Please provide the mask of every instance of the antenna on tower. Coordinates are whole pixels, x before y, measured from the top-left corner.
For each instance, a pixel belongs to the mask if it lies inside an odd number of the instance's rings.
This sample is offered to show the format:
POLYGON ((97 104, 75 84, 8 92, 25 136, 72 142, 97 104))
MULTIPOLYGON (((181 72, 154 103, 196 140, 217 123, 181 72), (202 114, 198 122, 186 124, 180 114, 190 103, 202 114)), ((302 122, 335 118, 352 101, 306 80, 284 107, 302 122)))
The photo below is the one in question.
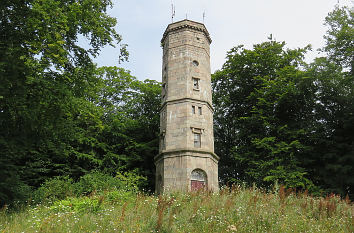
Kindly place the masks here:
POLYGON ((203 23, 204 25, 205 17, 205 10, 203 13, 203 23))
POLYGON ((172 24, 175 16, 175 7, 173 3, 172 2, 171 0, 171 8, 172 6, 171 16, 172 24))

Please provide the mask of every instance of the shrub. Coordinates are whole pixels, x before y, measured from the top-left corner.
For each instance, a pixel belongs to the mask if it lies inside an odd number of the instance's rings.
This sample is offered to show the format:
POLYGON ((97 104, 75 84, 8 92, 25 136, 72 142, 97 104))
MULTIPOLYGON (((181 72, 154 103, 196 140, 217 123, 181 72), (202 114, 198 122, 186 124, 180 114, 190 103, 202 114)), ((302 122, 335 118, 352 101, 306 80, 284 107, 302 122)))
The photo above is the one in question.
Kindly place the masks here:
POLYGON ((138 175, 136 171, 131 171, 127 172, 123 172, 125 173, 117 172, 117 173, 115 178, 119 180, 120 181, 122 185, 121 188, 124 190, 132 191, 136 192, 140 190, 142 187, 146 185, 147 179, 146 177, 138 175))
POLYGON ((104 191, 117 191, 112 193, 112 200, 118 200, 119 195, 118 189, 131 194, 121 194, 124 195, 130 195, 139 191, 139 188, 145 184, 146 178, 136 174, 134 171, 121 173, 119 171, 115 177, 98 171, 94 171, 81 177, 78 182, 74 183, 72 179, 67 176, 61 176, 50 179, 44 182, 34 193, 33 199, 35 203, 46 202, 51 202, 64 199, 75 196, 77 197, 97 193, 101 193, 104 191))
POLYGON ((59 176, 54 178, 53 178, 46 181, 34 192, 33 200, 37 203, 41 202, 61 200, 66 198, 67 197, 72 195, 74 190, 73 181, 72 179, 67 176, 59 176))
POLYGON ((126 172, 122 173, 117 171, 117 176, 113 177, 109 175, 98 171, 94 171, 81 177, 79 181, 75 185, 75 193, 78 195, 87 195, 94 192, 101 193, 102 191, 123 190, 137 192, 143 186, 146 181, 146 178, 137 174, 133 171, 126 172))
POLYGON ((19 175, 14 172, 1 171, 1 166, 0 168, 0 208, 1 208, 6 205, 9 205, 13 207, 15 205, 19 203, 21 204, 22 202, 28 198, 30 193, 31 193, 31 187, 26 184, 20 179, 19 175))
POLYGON ((100 171, 96 171, 89 173, 81 177, 77 183, 75 183, 75 192, 78 196, 81 195, 87 195, 94 192, 101 192, 106 190, 110 190, 119 189, 121 186, 121 182, 113 177, 107 174, 99 172, 100 171))
POLYGON ((136 195, 134 192, 130 191, 119 190, 115 190, 107 193, 106 196, 108 202, 114 204, 122 204, 126 202, 132 202, 132 200, 136 199, 136 195))
POLYGON ((58 212, 70 212, 72 211, 80 213, 91 212, 96 212, 101 209, 101 205, 103 200, 102 198, 91 198, 85 197, 75 198, 71 197, 64 200, 59 200, 54 202, 54 204, 49 208, 52 210, 58 212))

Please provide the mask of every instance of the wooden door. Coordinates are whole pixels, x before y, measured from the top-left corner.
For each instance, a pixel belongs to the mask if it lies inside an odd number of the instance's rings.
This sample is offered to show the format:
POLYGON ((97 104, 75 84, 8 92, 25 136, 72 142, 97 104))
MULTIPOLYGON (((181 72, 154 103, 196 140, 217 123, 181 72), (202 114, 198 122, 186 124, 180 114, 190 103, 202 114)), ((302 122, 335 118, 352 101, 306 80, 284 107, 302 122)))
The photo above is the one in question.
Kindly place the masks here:
POLYGON ((196 191, 198 190, 207 188, 207 179, 206 174, 203 170, 199 169, 196 169, 192 171, 191 176, 191 191, 196 191))
POLYGON ((205 187, 205 182, 203 181, 191 180, 191 189, 192 191, 196 191, 202 189, 206 188, 205 187))

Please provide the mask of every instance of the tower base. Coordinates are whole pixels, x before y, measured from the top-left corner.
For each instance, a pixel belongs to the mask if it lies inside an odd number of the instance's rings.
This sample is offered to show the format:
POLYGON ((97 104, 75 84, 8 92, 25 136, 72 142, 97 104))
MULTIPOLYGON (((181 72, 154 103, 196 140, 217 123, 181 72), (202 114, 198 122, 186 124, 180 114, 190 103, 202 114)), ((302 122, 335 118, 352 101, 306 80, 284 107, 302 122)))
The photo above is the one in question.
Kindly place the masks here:
POLYGON ((155 157, 156 173, 156 193, 159 194, 180 191, 191 191, 203 188, 204 189, 214 191, 219 191, 218 178, 218 162, 219 158, 215 153, 189 150, 181 150, 179 151, 166 151, 155 157))

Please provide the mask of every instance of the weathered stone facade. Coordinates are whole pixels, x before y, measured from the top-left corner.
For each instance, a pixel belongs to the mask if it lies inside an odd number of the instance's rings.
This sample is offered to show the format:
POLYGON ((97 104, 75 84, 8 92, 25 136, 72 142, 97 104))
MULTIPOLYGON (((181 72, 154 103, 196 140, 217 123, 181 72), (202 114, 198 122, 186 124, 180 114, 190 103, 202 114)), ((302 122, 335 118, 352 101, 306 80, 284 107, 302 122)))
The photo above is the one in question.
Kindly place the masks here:
POLYGON ((168 25, 161 41, 163 49, 162 84, 162 104, 160 114, 160 142, 159 155, 155 156, 156 172, 156 192, 159 193, 178 190, 182 191, 191 190, 193 183, 191 183, 191 177, 192 171, 200 170, 200 174, 205 174, 205 185, 210 190, 218 191, 218 157, 214 152, 213 117, 210 65, 210 46, 211 40, 208 32, 204 25, 200 23, 188 20, 184 20, 168 25))

